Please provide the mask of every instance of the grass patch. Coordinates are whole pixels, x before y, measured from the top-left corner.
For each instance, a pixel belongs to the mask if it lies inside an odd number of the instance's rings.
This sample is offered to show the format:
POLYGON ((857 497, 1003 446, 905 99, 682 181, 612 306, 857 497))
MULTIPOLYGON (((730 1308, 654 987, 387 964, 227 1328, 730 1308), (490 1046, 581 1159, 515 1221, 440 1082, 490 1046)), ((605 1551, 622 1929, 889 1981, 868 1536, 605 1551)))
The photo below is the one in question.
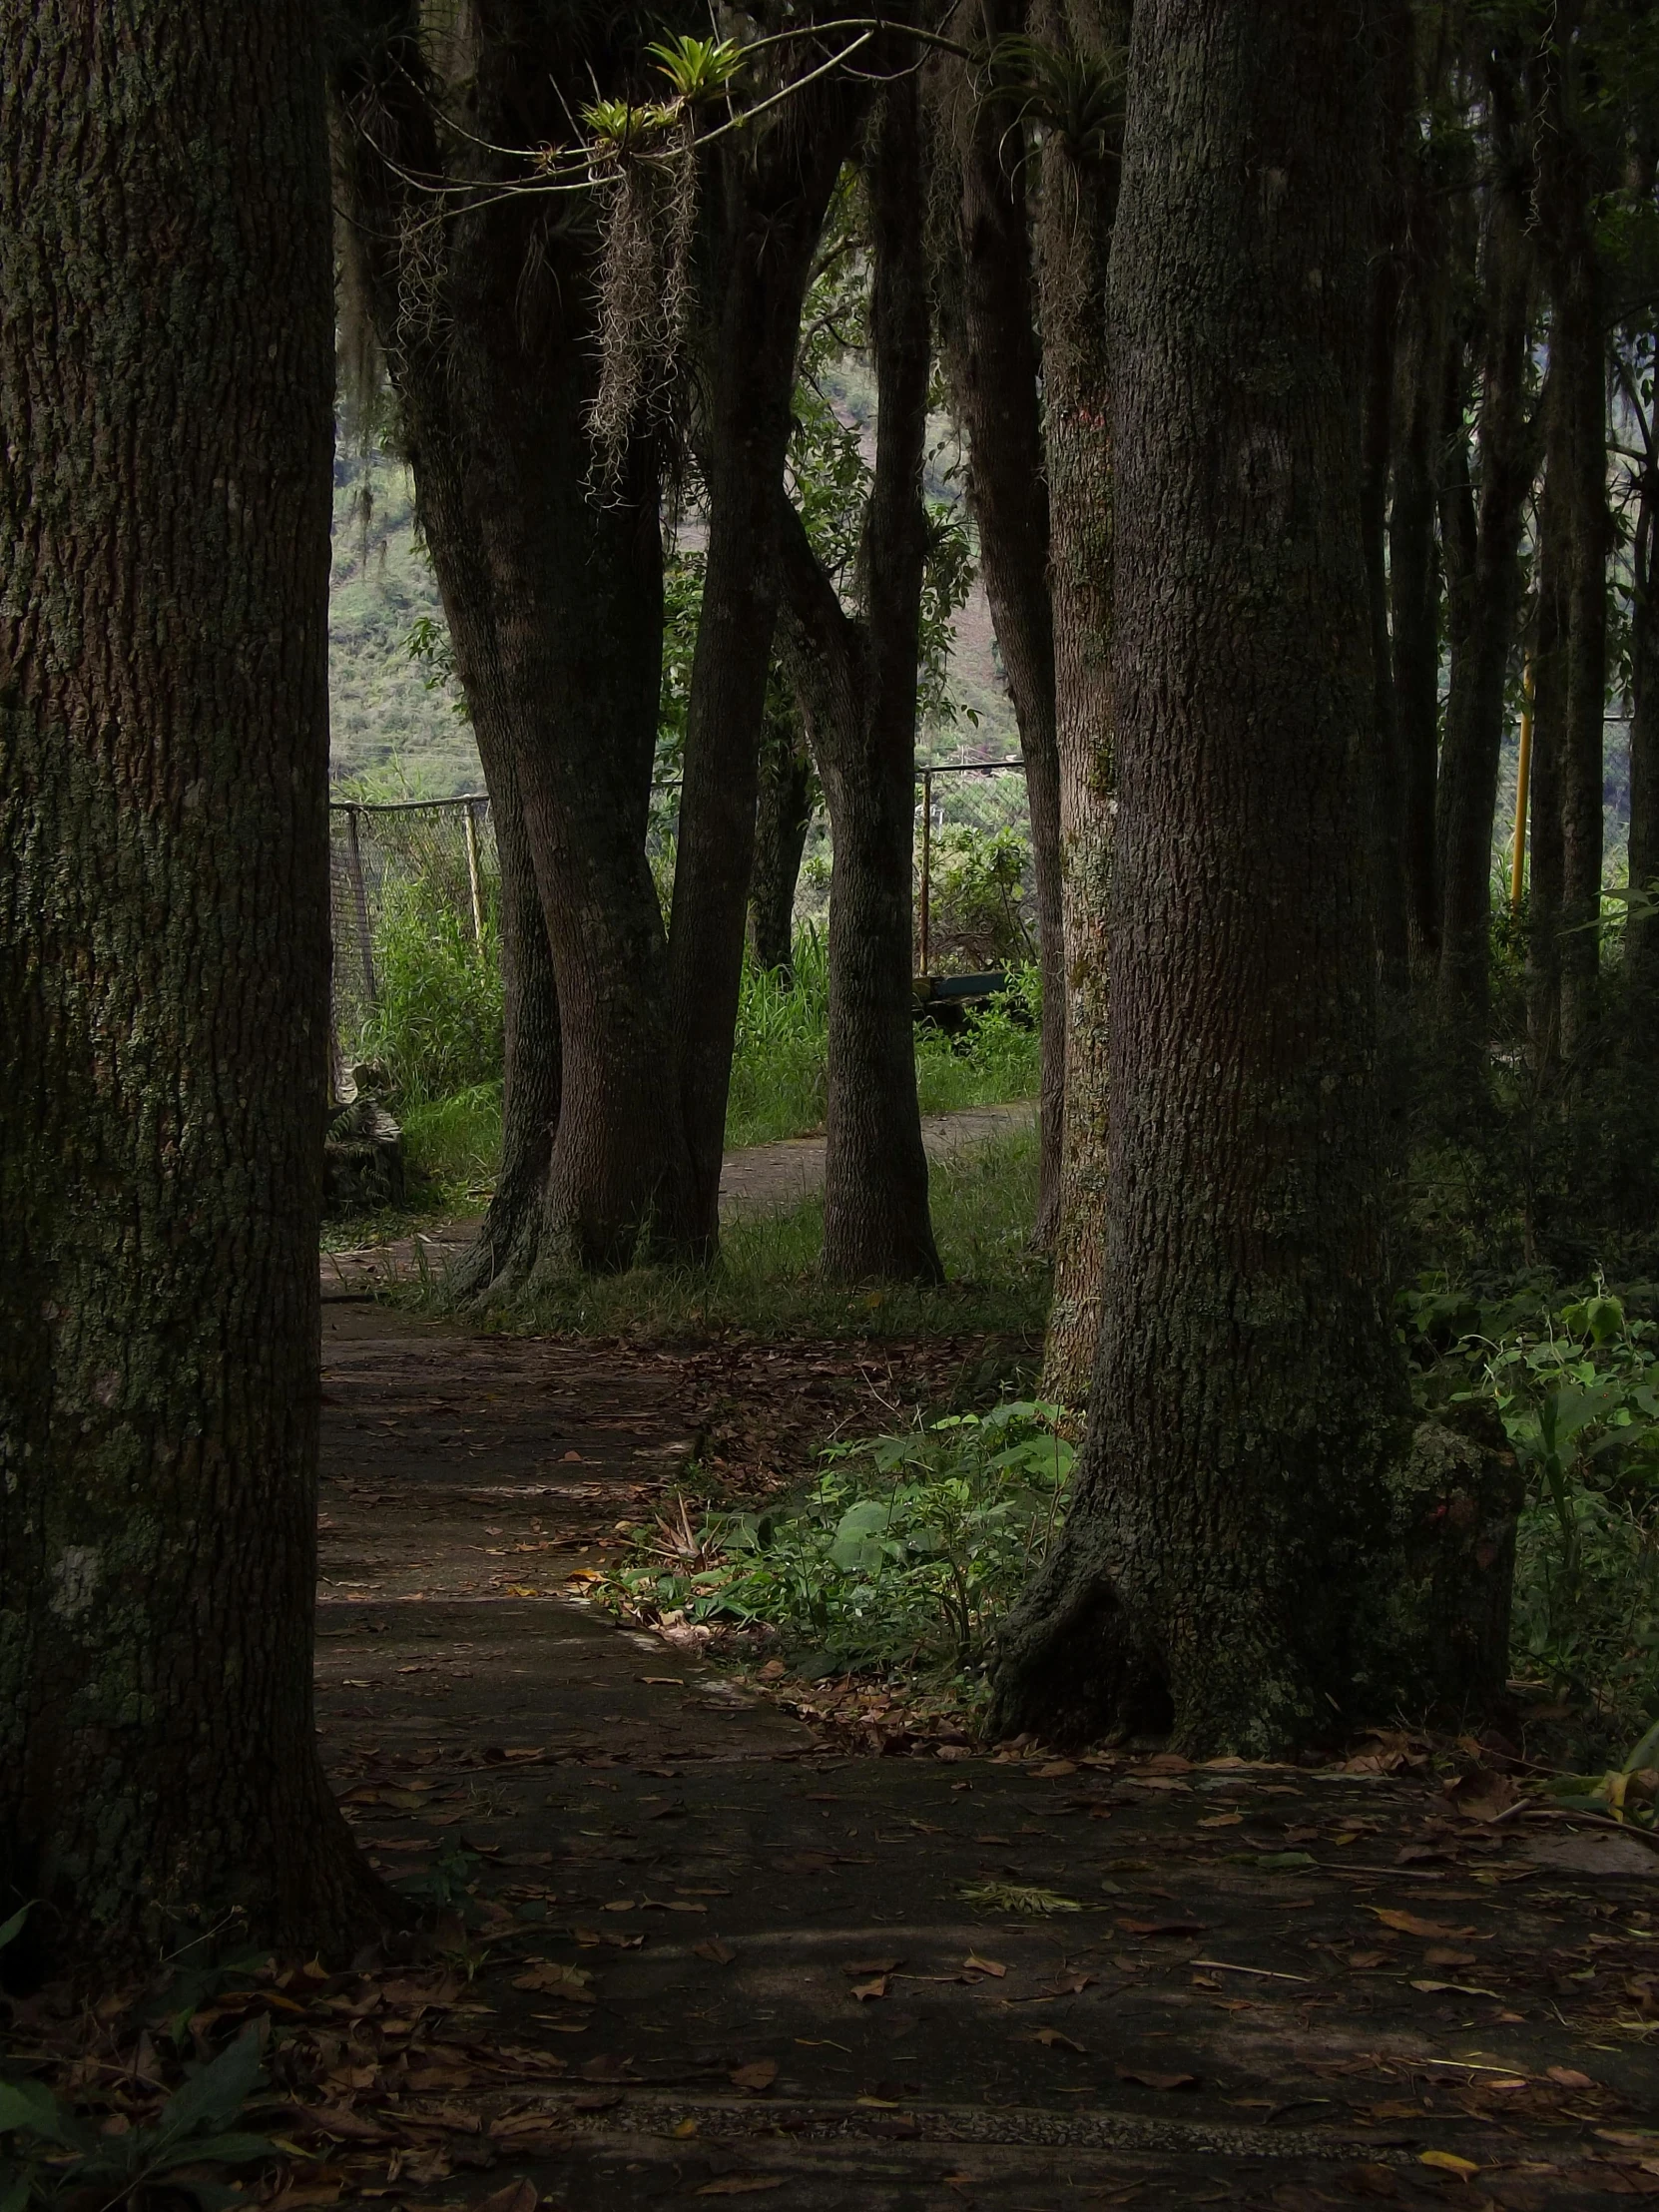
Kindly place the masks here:
MULTIPOLYGON (((818 1272, 823 1240, 823 1198, 815 1197, 786 1212, 741 1218, 724 1226, 722 1256, 712 1268, 643 1266, 609 1276, 562 1279, 490 1311, 494 1326, 536 1333, 571 1333, 648 1342, 733 1332, 779 1337, 886 1339, 982 1332, 1038 1338, 1044 1325, 1049 1291, 1048 1267, 1029 1247, 1037 1196, 1038 1155, 1035 1133, 1021 1129, 931 1168, 934 1231, 949 1280, 939 1288, 891 1286, 862 1290, 825 1284, 818 1272)), ((443 1282, 434 1279, 415 1295, 439 1309, 447 1302, 443 1282)))
POLYGON ((490 1195, 499 1161, 502 1129, 502 1086, 498 1080, 404 1108, 402 1120, 406 1161, 416 1179, 420 1204, 452 1211, 484 1204, 490 1195))

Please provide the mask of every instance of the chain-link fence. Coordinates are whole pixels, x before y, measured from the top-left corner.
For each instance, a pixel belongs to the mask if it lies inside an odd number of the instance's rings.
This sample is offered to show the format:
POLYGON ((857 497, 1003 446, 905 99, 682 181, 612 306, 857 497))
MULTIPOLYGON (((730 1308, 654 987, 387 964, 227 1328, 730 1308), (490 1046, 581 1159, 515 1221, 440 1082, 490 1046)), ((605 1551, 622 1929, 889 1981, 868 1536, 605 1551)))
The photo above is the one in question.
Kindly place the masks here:
MULTIPOLYGON (((489 800, 482 794, 390 804, 334 801, 329 808, 333 1027, 340 1047, 348 1054, 381 999, 377 960, 393 909, 468 935, 481 948, 497 927, 499 870, 489 800)), ((1034 929, 1023 764, 1013 761, 938 764, 919 770, 915 877, 916 949, 918 974, 1005 966, 1030 954, 1034 929)), ((677 781, 654 790, 648 836, 648 855, 666 900, 672 876, 680 791, 677 781)), ((830 852, 822 811, 810 833, 797 908, 803 919, 817 919, 828 898, 830 852)))
POLYGON ((481 945, 496 925, 500 873, 488 798, 477 794, 449 800, 382 805, 355 802, 330 804, 330 890, 332 941, 332 1010, 335 1035, 347 1049, 377 1004, 381 992, 375 959, 389 905, 401 898, 426 912, 447 915, 481 945))

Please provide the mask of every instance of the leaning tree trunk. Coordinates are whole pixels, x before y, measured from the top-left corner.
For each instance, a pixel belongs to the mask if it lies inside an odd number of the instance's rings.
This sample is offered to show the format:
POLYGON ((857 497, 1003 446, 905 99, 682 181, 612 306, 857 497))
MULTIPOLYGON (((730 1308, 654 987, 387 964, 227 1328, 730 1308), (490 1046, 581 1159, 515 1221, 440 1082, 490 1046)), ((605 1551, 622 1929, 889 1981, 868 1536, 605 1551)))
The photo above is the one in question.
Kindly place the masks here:
POLYGON ((263 1940, 343 1946, 389 1911, 331 1798, 316 1755, 311 1682, 318 1395, 318 1239, 327 1040, 326 635, 332 363, 327 188, 316 22, 303 0, 244 11, 180 0, 126 16, 61 0, 2 0, 0 16, 0 532, 7 570, 0 605, 0 1204, 8 1230, 0 1309, 0 1895, 39 1901, 65 1945, 113 1950, 236 1923, 263 1940))
POLYGON ((1467 580, 1467 640, 1453 662, 1438 786, 1436 830, 1442 890, 1439 1008, 1463 1043, 1484 1049, 1489 991, 1489 938, 1493 832, 1508 676, 1520 602, 1519 539, 1535 461, 1526 387, 1532 319, 1532 253, 1521 128, 1512 83, 1500 62, 1489 74, 1493 147, 1503 172, 1492 185, 1480 266, 1485 327, 1479 426, 1480 474, 1472 571, 1467 580))
POLYGON ((471 1248, 461 1259, 450 1281, 455 1297, 478 1296, 503 1277, 519 1275, 535 1261, 534 1240, 559 1115, 562 1057, 556 983, 512 756, 497 756, 486 772, 500 872, 500 954, 502 966, 504 1033, 501 1155, 490 1203, 471 1248))
MULTIPOLYGON (((1042 1394, 1072 1408, 1087 1404, 1099 1333, 1110 1169, 1109 1070, 1110 881, 1116 793, 1113 670, 1113 467, 1105 297, 1118 184, 1118 132, 1097 146, 1051 128, 1044 140, 1037 252, 1049 495, 1063 889, 1066 1087, 1059 1206, 1053 1243, 1054 1279, 1044 1349, 1042 1394)), ((1067 42, 1079 62, 1110 84, 1128 31, 1128 9, 1118 0, 1069 0, 1062 22, 1053 8, 1037 19, 1037 35, 1050 43, 1067 42)))
MULTIPOLYGON (((952 165, 946 188, 954 204, 941 324, 941 350, 954 407, 968 438, 970 499, 987 597, 1018 726, 1029 808, 1042 999, 1039 1092, 1039 1192, 1035 1241, 1042 1250, 1052 1247, 1058 1220, 1065 1089, 1065 1020, 1059 764, 1056 739, 1055 648, 1049 593, 1049 499, 1045 473, 1023 162, 1015 151, 1023 129, 1018 102, 970 82, 954 63, 935 80, 946 89, 940 152, 952 165)), ((989 43, 1023 29, 1024 0, 974 0, 956 35, 989 43)))
POLYGON ((1364 822, 1365 754, 1374 708, 1358 504, 1368 243, 1360 0, 1141 0, 1134 10, 1123 184, 1109 276, 1116 470, 1116 694, 1120 807, 1115 861, 1110 1108, 1113 1146, 1099 1367, 1070 1521, 1008 1627, 996 1673, 996 1723, 1062 1737, 1171 1720, 1183 1751, 1261 1753, 1318 1733, 1356 1680, 1359 1613, 1374 1593, 1384 1472, 1399 1440, 1406 1393, 1387 1314, 1375 974, 1364 822))
MULTIPOLYGON (((662 577, 656 458, 647 434, 635 435, 606 497, 590 497, 587 416, 596 391, 596 238, 582 222, 553 224, 508 157, 474 197, 438 202, 412 182, 443 173, 437 99, 411 3, 345 47, 336 72, 342 112, 338 167, 382 349, 399 398, 403 440, 487 780, 502 786, 501 819, 521 813, 555 986, 559 1048, 557 1117, 539 1186, 527 1152, 495 1207, 489 1235, 507 1270, 498 1288, 518 1287, 542 1270, 622 1267, 641 1254, 688 1250, 688 1151, 671 1090, 667 939, 644 848, 658 709, 662 577)), ((551 23, 527 78, 524 49, 494 31, 483 36, 470 83, 479 137, 509 147, 561 129, 558 87, 578 66, 551 23)), ((520 979, 540 1041, 550 1043, 554 1009, 526 926, 520 979)), ((554 1089, 550 1053, 544 1052, 521 1104, 529 1144, 554 1089)))
POLYGON ((690 1217, 696 1250, 710 1256, 718 1246, 720 1177, 747 908, 755 856, 758 766, 779 596, 776 535, 792 409, 802 308, 825 214, 862 106, 861 94, 831 79, 762 127, 759 147, 747 137, 722 143, 714 176, 720 195, 714 276, 719 298, 705 347, 706 415, 698 441, 707 491, 709 538, 688 712, 671 926, 671 998, 680 1106, 691 1165, 690 1217))
POLYGON ((868 161, 873 270, 870 314, 877 397, 876 455, 858 557, 863 611, 846 615, 793 505, 780 493, 780 529, 787 612, 784 643, 828 801, 833 849, 829 942, 830 987, 824 1269, 830 1280, 939 1280, 942 1274, 930 1222, 915 1073, 910 962, 917 647, 926 538, 921 489, 930 351, 921 245, 919 113, 914 78, 904 75, 881 95, 868 161))
POLYGON ((789 685, 779 675, 771 687, 762 742, 760 788, 750 899, 750 942, 756 965, 774 974, 786 989, 794 983, 794 913, 801 866, 814 807, 815 775, 798 704, 789 685))

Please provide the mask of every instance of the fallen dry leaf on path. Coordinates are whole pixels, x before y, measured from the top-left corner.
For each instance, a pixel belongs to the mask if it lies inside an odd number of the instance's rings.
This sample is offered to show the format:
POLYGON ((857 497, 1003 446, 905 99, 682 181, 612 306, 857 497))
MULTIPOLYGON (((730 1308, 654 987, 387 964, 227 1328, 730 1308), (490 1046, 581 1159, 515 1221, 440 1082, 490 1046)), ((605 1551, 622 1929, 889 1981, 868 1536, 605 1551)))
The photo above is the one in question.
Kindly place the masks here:
POLYGON ((1198 2076, 1188 2073, 1165 2073, 1138 2069, 1118 2068, 1116 2077, 1123 2082, 1169 2092, 1196 2090, 1199 2086, 1198 2076))
POLYGON ((784 2177, 749 2175, 727 2175, 705 2184, 692 2193, 698 2196, 730 2196, 776 2190, 785 2186, 784 2177))
POLYGON ((512 1985, 516 1988, 552 1994, 570 2001, 590 2004, 597 2001, 590 1987, 594 1976, 588 1971, 549 1960, 541 1959, 528 1962, 526 1971, 514 1977, 512 1985))
POLYGON ((1087 2055, 1083 2045, 1053 2027, 1044 2027, 1035 2031, 1031 2039, 1047 2047, 1061 2047, 1082 2055, 1087 2055))
POLYGON ((1373 1914, 1384 1926, 1396 1932, 1422 1937, 1446 1937, 1464 1939, 1471 1937, 1475 1932, 1469 1927, 1458 1928, 1426 1920, 1402 1910, 1367 1906, 1363 1909, 1373 1914))
POLYGON ((1442 2150, 1432 2149, 1419 2154, 1418 2162, 1429 2167, 1453 2174, 1466 2181, 1480 2172, 1481 2168, 1477 2163, 1442 2150))
POLYGON ((989 1975, 999 1979, 1005 1977, 1007 1970, 1006 1965, 983 1957, 971 1952, 962 1960, 965 1969, 989 1975))
POLYGON ((879 1975, 862 1982, 854 1983, 849 1992, 854 1999, 861 2002, 884 1998, 887 1992, 887 1976, 879 1975))
POLYGON ((723 1964, 731 1962, 739 1954, 733 1947, 717 1939, 711 1939, 692 1945, 694 1955, 714 1962, 723 1964))
POLYGON ((899 1957, 846 1962, 842 1964, 841 1971, 850 1978, 887 1974, 895 1970, 903 1962, 899 1957))
POLYGON ((536 2186, 526 2178, 520 2178, 475 2201, 469 2212, 536 2212, 540 2201, 536 2186))
POLYGON ((762 2094, 774 2084, 779 2072, 778 2061, 768 2058, 750 2062, 733 2070, 729 2077, 733 2085, 755 2094, 762 2094))

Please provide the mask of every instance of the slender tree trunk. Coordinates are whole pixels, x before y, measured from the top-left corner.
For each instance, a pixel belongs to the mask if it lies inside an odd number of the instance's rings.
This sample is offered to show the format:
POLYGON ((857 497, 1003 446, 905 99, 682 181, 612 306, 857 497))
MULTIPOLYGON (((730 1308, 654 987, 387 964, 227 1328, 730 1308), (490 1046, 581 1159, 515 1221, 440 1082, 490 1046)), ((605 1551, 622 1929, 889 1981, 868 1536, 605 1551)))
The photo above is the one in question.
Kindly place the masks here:
MULTIPOLYGON (((1039 1101, 1040 1172, 1036 1243, 1051 1248, 1058 1219, 1065 1088, 1065 1007, 1060 840, 1060 780, 1055 721, 1055 650, 1049 592, 1049 497, 1045 475, 1023 162, 1017 152, 1022 129, 1018 103, 972 85, 954 62, 934 79, 945 91, 939 155, 949 160, 953 226, 941 326, 941 351, 956 413, 968 435, 970 500, 989 605, 1018 725, 1029 807, 1042 998, 1039 1101)), ((993 42, 1024 27, 1024 0, 974 0, 956 35, 993 42)))
MULTIPOLYGON (((1643 909, 1648 898, 1659 894, 1659 451, 1651 405, 1641 424, 1644 448, 1638 468, 1631 554, 1632 582, 1630 617, 1630 802, 1628 840, 1628 883, 1633 903, 1625 941, 1626 1017, 1634 1048, 1650 1065, 1659 1060, 1659 918, 1643 909)), ((1659 357, 1659 333, 1654 334, 1650 358, 1659 357)))
POLYGON ((1360 1613, 1373 1595, 1384 1470, 1398 1445, 1405 1392, 1386 1313, 1375 971, 1365 832, 1365 738, 1374 714, 1359 510, 1368 228, 1361 0, 1146 0, 1134 10, 1123 184, 1110 276, 1117 494, 1116 690, 1120 803, 1115 863, 1110 1110, 1114 1150, 1099 1366, 1071 1519, 1004 1638, 995 1719, 1073 1738, 1116 1723, 1172 1722, 1184 1751, 1259 1753, 1317 1732, 1356 1679, 1360 1613))
MULTIPOLYGON (((1113 486, 1110 373, 1104 305, 1117 192, 1121 132, 1113 130, 1100 146, 1078 146, 1057 130, 1045 136, 1038 238, 1038 270, 1051 529, 1050 583, 1054 623, 1063 881, 1066 1092, 1060 1202, 1053 1246, 1054 1282, 1044 1349, 1042 1394, 1079 1409, 1088 1399, 1100 1322, 1109 1183, 1109 1068, 1110 884, 1116 790, 1113 672, 1113 486)), ((1070 50, 1110 82, 1128 34, 1128 8, 1110 0, 1072 0, 1037 21, 1037 36, 1070 50)))
POLYGON ((1529 201, 1520 164, 1521 125, 1513 83, 1500 60, 1489 76, 1493 146, 1502 171, 1491 187, 1481 266, 1484 330, 1479 432, 1480 476, 1472 566, 1467 582, 1467 638, 1462 652, 1454 657, 1438 788, 1437 830, 1442 886, 1440 1010, 1467 1040, 1484 1044, 1489 988, 1489 937, 1493 831, 1508 675, 1520 603, 1519 545, 1525 500, 1533 475, 1533 429, 1527 406, 1527 364, 1532 321, 1532 249, 1527 235, 1529 201))
POLYGON ((332 362, 325 154, 315 16, 300 0, 241 11, 185 0, 127 13, 52 0, 0 1, 0 536, 7 568, 0 603, 0 1211, 6 1223, 0 1330, 0 1895, 40 1901, 54 1940, 112 1953, 239 1919, 258 1938, 342 1946, 390 1913, 332 1801, 316 1755, 311 1684, 318 1368, 317 1259, 327 1039, 326 645, 332 362))
POLYGON ((1403 991, 1409 971, 1406 872, 1406 778, 1400 742, 1388 615, 1387 521, 1397 340, 1408 208, 1404 174, 1408 137, 1416 127, 1413 99, 1413 22, 1410 0, 1378 0, 1371 10, 1371 31, 1380 90, 1375 167, 1375 238, 1366 350, 1362 436, 1361 531, 1366 564, 1374 688, 1374 839, 1378 949, 1383 978, 1393 991, 1403 991))
POLYGON ((1442 409, 1444 333, 1443 268, 1419 252, 1403 289, 1403 327, 1396 363, 1396 429, 1387 533, 1395 728, 1403 789, 1402 826, 1408 959, 1414 972, 1421 975, 1434 960, 1440 939, 1434 821, 1439 738, 1440 586, 1436 541, 1434 460, 1442 409))
POLYGON ((1611 538, 1606 491, 1607 454, 1605 364, 1601 291, 1586 224, 1576 241, 1560 294, 1551 345, 1562 349, 1571 456, 1569 501, 1571 565, 1567 597, 1567 676, 1560 793, 1562 851, 1561 1041, 1569 1054, 1586 1042, 1596 1025, 1600 981, 1599 934, 1604 844, 1604 724, 1607 684, 1606 567, 1611 538))
POLYGON ((849 618, 814 553, 796 509, 780 494, 787 651, 829 807, 834 855, 829 937, 830 997, 824 1269, 830 1280, 939 1280, 942 1274, 931 1230, 915 1077, 910 967, 917 642, 926 541, 921 485, 930 349, 921 240, 919 116, 914 78, 903 75, 881 94, 868 157, 873 264, 871 325, 877 392, 876 455, 858 562, 862 612, 849 618))
MULTIPOLYGON (((750 941, 756 964, 774 973, 786 988, 793 984, 794 912, 801 865, 814 808, 815 777, 799 709, 792 696, 769 698, 763 742, 754 864, 750 895, 750 941)), ((788 689, 779 683, 773 689, 780 695, 788 689)))
POLYGON ((755 857, 758 761, 778 606, 777 526, 792 407, 802 307, 827 207, 863 103, 842 81, 832 81, 774 122, 759 152, 745 139, 725 143, 715 172, 721 200, 715 279, 719 303, 706 346, 707 427, 700 439, 708 497, 709 541, 689 703, 671 929, 671 993, 680 1103, 691 1165, 690 1215, 696 1249, 710 1255, 718 1246, 720 1176, 747 907, 755 857))
MULTIPOLYGON (((655 742, 662 625, 662 560, 655 451, 640 433, 610 497, 590 497, 586 417, 596 386, 596 239, 578 225, 554 224, 539 199, 495 188, 451 207, 407 183, 443 173, 433 81, 410 9, 388 28, 376 22, 340 60, 342 190, 357 230, 369 302, 400 403, 402 434, 484 767, 507 821, 520 809, 555 983, 556 1017, 531 937, 521 990, 537 993, 530 1031, 545 1047, 529 1084, 512 1083, 532 1134, 552 1093, 551 1036, 558 1021, 558 1117, 539 1191, 522 1171, 500 1190, 490 1242, 513 1265, 498 1287, 515 1287, 541 1269, 622 1267, 641 1254, 687 1251, 690 1159, 671 1088, 667 942, 643 844, 655 742)), ((579 66, 556 26, 491 23, 473 57, 468 95, 479 139, 528 146, 562 129, 558 89, 579 66)))
POLYGON ((1567 488, 1570 458, 1558 360, 1552 355, 1539 405, 1545 443, 1544 480, 1538 504, 1535 625, 1532 642, 1533 727, 1529 785, 1529 878, 1527 908, 1527 1003, 1529 1042, 1534 1067, 1540 1071, 1558 1060, 1560 1041, 1561 919, 1564 865, 1561 799, 1561 763, 1566 721, 1570 500, 1567 488))
POLYGON ((486 774, 500 869, 504 1031, 502 1146, 494 1192, 474 1244, 456 1268, 453 1288, 461 1298, 481 1294, 503 1277, 519 1274, 535 1260, 534 1240, 559 1114, 562 1060, 556 981, 511 753, 498 757, 486 774))

